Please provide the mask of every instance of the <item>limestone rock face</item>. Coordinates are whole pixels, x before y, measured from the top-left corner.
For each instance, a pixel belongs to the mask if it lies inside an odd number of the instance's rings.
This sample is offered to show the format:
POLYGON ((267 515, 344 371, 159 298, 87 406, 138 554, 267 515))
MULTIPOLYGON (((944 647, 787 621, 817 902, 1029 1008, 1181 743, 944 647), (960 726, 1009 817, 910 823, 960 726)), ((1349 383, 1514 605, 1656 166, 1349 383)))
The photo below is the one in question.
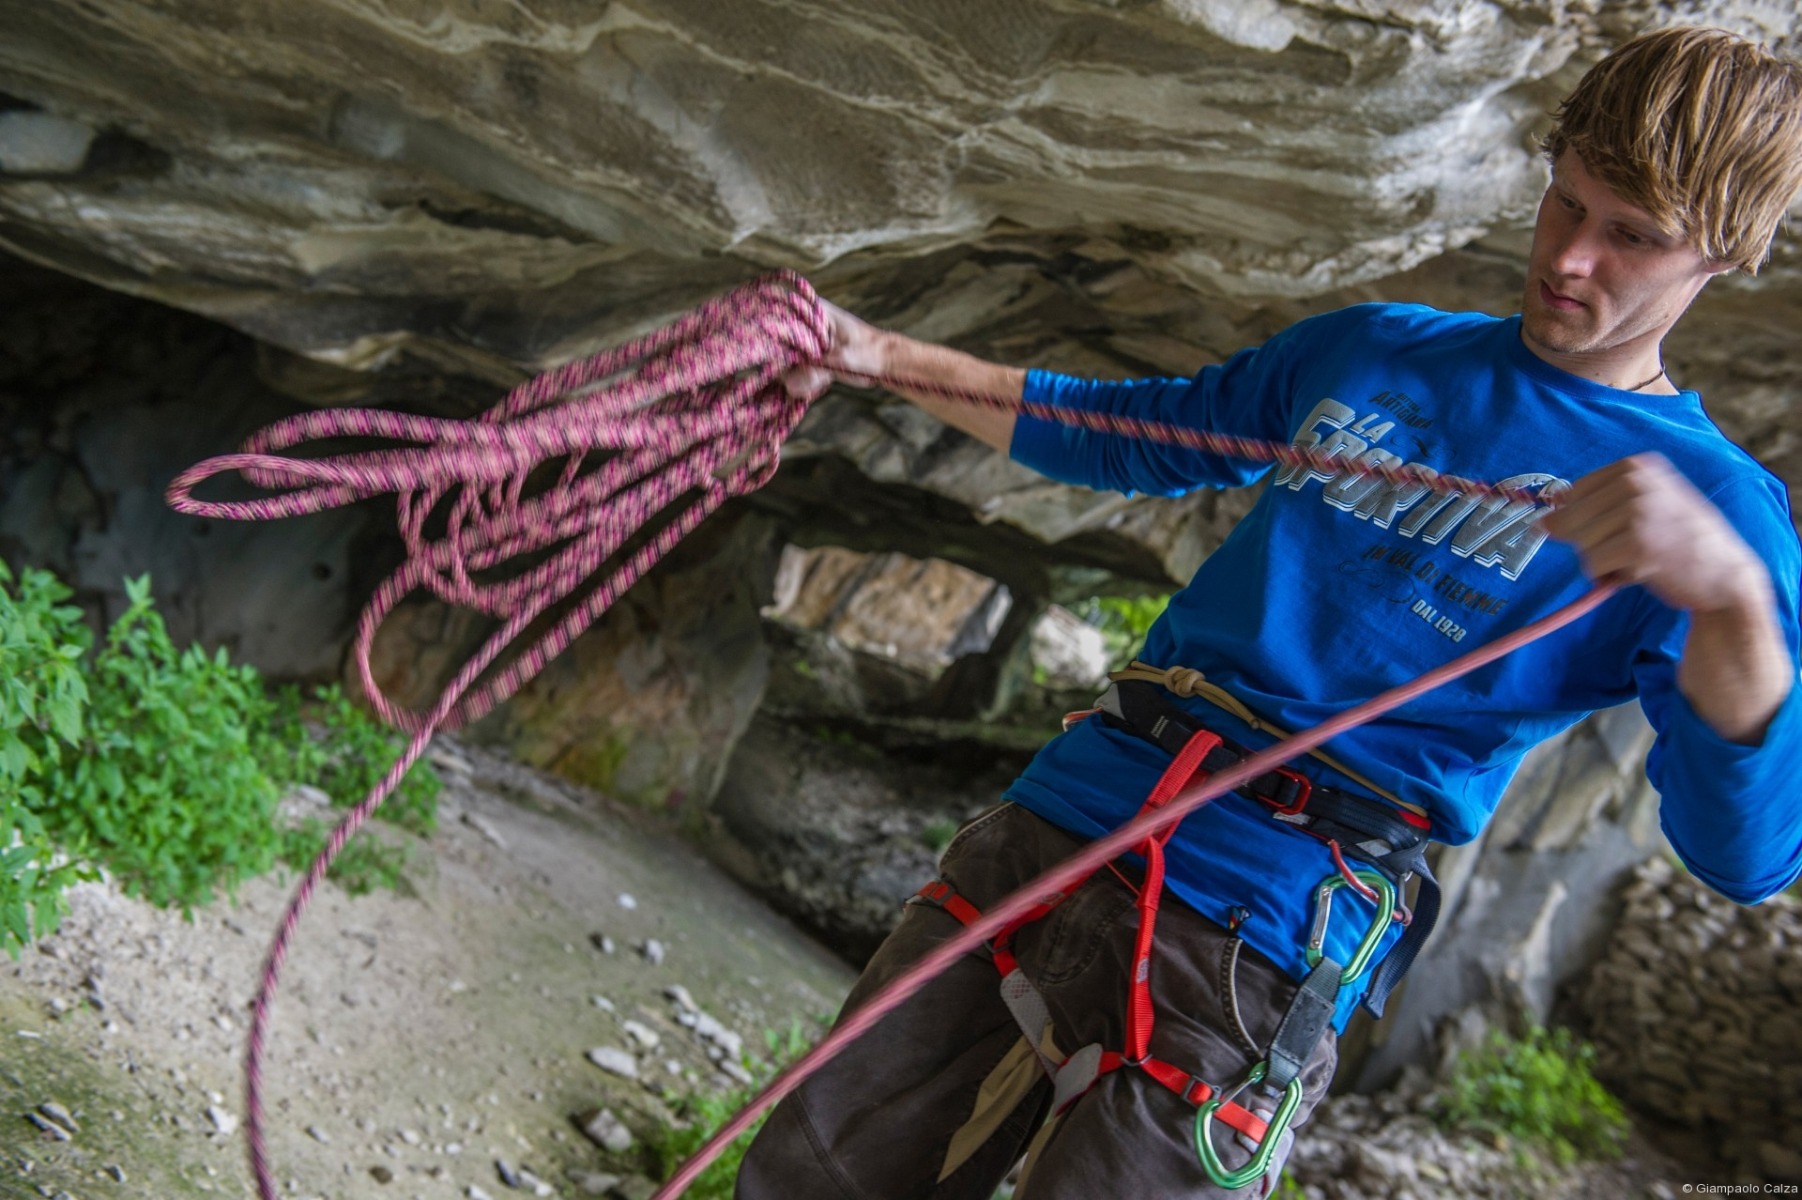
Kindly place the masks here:
POLYGON ((992 4, 763 0, 556 0, 524 6, 203 0, 173 8, 109 1, 7 5, 0 83, 19 111, 0 125, 9 244, 62 268, 201 310, 283 345, 364 365, 415 339, 463 357, 537 360, 566 339, 629 323, 761 265, 873 264, 1008 232, 1036 241, 1075 230, 1100 232, 1164 275, 1208 291, 1295 295, 1385 276, 1460 244, 1531 205, 1537 182, 1527 138, 1565 66, 1605 36, 1586 6, 1558 0, 1503 5, 1380 0, 1349 6, 1279 0, 1037 0, 992 4))
POLYGON ((1625 911, 1605 954, 1576 990, 1575 1007, 1598 1050, 1598 1073, 1625 1101, 1681 1126, 1737 1177, 1802 1184, 1802 1008, 1802 960, 1796 956, 1802 937, 1802 903, 1786 894, 1754 908, 1734 905, 1659 858, 1642 865, 1623 892, 1625 911))
MULTIPOLYGON (((1545 176, 1532 139, 1578 73, 1624 36, 1671 17, 1732 26, 1796 50, 1793 6, 1748 0, 1027 0, 184 0, 0 0, 0 349, 0 554, 60 567, 102 608, 124 572, 152 568, 168 585, 178 634, 222 642, 276 675, 333 676, 355 610, 396 554, 364 510, 272 534, 198 530, 157 510, 167 475, 267 419, 306 404, 398 404, 443 415, 472 416, 527 372, 615 342, 771 266, 801 268, 827 295, 879 323, 1012 363, 1111 377, 1193 373, 1315 311, 1380 298, 1510 313, 1525 281, 1526 234, 1545 176), (42 266, 139 298, 64 329, 28 306, 68 302, 42 266), (201 314, 259 339, 210 358, 146 300, 201 314), (74 336, 79 354, 39 353, 74 336)), ((998 714, 1019 694, 1032 623, 1055 601, 1181 584, 1253 502, 1249 491, 1128 499, 1048 483, 898 402, 839 388, 812 409, 772 483, 647 581, 534 685, 477 729, 529 759, 652 804, 707 800, 759 705, 791 722, 752 737, 720 804, 755 878, 825 925, 856 896, 848 944, 866 947, 931 852, 926 831, 995 786, 883 827, 884 790, 841 820, 823 808, 850 773, 822 757, 844 728, 799 752, 783 738, 871 714, 889 750, 927 759, 942 723, 998 714), (784 542, 940 560, 981 573, 1013 597, 985 653, 957 656, 936 680, 849 650, 825 635, 777 633, 759 620, 784 542), (780 866, 776 852, 796 816, 875 846, 836 876, 780 866), (756 793, 758 780, 794 789, 805 804, 756 793)), ((1497 827, 1445 866, 1453 902, 1434 947, 1363 1063, 1369 1081, 1420 1055, 1446 1013, 1508 1005, 1539 1012, 1605 927, 1608 880, 1653 845, 1652 803, 1636 767, 1644 736, 1605 716, 1528 764, 1497 827)), ((1802 486, 1802 421, 1792 404, 1802 247, 1786 234, 1764 274, 1712 283, 1666 347, 1673 378, 1705 394, 1713 417, 1794 487, 1802 486)), ((384 685, 420 704, 482 631, 470 619, 425 605, 396 616, 379 667, 384 685)))
MULTIPOLYGON (((692 812, 705 805, 718 786, 728 753, 747 727, 764 691, 770 662, 757 607, 768 593, 776 555, 770 524, 758 516, 735 510, 716 514, 618 601, 601 619, 505 703, 471 726, 467 735, 478 742, 503 743, 514 757, 646 807, 692 812)), ((491 626, 478 615, 424 598, 394 614, 378 634, 370 661, 378 686, 407 707, 426 709, 486 636, 491 626)))

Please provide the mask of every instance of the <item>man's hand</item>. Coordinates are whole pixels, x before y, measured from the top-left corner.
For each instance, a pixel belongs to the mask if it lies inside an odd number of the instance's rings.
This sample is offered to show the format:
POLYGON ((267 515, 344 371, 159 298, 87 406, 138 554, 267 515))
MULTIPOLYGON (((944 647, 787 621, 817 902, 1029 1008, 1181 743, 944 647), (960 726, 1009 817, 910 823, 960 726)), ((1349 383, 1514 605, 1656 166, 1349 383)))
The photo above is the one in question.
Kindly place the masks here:
POLYGON ((882 380, 897 393, 940 420, 1005 453, 1009 451, 1015 422, 1014 412, 948 399, 932 390, 936 385, 952 392, 1017 400, 1023 395, 1026 371, 997 365, 942 346, 922 342, 872 326, 836 305, 821 301, 829 322, 829 345, 821 366, 797 367, 786 374, 783 384, 792 397, 810 403, 819 398, 836 378, 856 386, 871 386, 882 380))
POLYGON ((1723 515, 1662 456, 1646 453, 1615 462, 1579 479, 1541 523, 1550 535, 1574 546, 1585 572, 1595 581, 1643 585, 1668 606, 1690 612, 1691 624, 1677 672, 1678 687, 1698 714, 1725 739, 1756 745, 1795 682, 1796 672, 1776 616, 1773 585, 1764 563, 1738 535, 1723 515))
POLYGON ((1770 589, 1765 567, 1716 508, 1659 454, 1643 454, 1623 459, 1580 478, 1559 500, 1559 506, 1541 519, 1544 530, 1575 548, 1586 574, 1594 580, 1618 584, 1641 584, 1669 606, 1688 611, 1716 611, 1768 600, 1770 589))
POLYGON ((821 304, 829 323, 828 347, 823 366, 794 367, 784 378, 784 386, 794 398, 811 403, 826 391, 837 374, 849 377, 851 382, 865 382, 883 375, 882 332, 838 306, 822 300, 821 304))

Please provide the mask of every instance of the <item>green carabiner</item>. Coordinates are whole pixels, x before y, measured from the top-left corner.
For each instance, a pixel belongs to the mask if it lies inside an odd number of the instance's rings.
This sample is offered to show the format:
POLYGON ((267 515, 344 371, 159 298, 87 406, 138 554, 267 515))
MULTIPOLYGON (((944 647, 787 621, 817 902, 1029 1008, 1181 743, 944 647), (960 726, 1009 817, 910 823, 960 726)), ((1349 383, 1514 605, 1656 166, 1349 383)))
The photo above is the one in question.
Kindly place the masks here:
MULTIPOLYGON (((1358 879, 1374 888, 1378 894, 1377 914, 1339 981, 1342 986, 1358 978, 1368 966, 1384 934, 1392 921, 1396 908, 1396 892, 1393 884, 1381 873, 1366 868, 1352 872, 1358 879)), ((1321 962, 1327 925, 1330 917, 1333 892, 1347 885, 1347 879, 1340 873, 1325 878, 1316 888, 1316 912, 1305 954, 1308 967, 1312 968, 1321 962)))
MULTIPOLYGON (((1267 1175, 1283 1134, 1287 1129, 1302 1099, 1302 1084, 1298 1076, 1288 1082, 1276 1111, 1267 1123, 1265 1132, 1250 1160, 1236 1171, 1228 1169, 1218 1156, 1212 1141, 1213 1113, 1229 1099, 1229 1094, 1216 1094, 1198 1106, 1195 1127, 1196 1149, 1203 1168, 1214 1183, 1221 1188, 1237 1190, 1267 1175)), ((1254 1066, 1244 1083, 1230 1095, 1240 1094, 1244 1089, 1261 1083, 1267 1074, 1268 1062, 1260 1062, 1254 1066)))

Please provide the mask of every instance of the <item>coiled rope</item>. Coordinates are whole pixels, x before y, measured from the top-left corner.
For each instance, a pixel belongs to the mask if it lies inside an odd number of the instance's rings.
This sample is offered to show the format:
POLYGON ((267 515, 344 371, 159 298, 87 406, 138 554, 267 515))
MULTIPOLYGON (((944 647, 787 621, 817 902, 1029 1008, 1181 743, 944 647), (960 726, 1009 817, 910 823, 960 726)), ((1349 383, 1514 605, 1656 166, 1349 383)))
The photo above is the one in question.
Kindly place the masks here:
MULTIPOLYGON (((650 335, 540 374, 474 420, 449 420, 367 409, 329 409, 298 414, 253 433, 238 453, 209 458, 176 476, 166 494, 173 509, 193 516, 246 520, 296 516, 394 492, 407 558, 378 588, 360 617, 354 644, 357 669, 369 701, 383 719, 413 735, 398 760, 336 828, 290 898, 262 968, 245 1058, 246 1141, 260 1200, 278 1200, 266 1149, 261 1069, 274 993, 302 914, 335 857, 421 756, 434 733, 472 722, 517 691, 707 515, 768 482, 805 407, 782 384, 790 369, 821 364, 831 348, 830 320, 810 284, 792 272, 779 272, 716 298, 650 335), (402 599, 419 589, 502 622, 426 712, 401 709, 378 688, 369 661, 376 630, 402 599), (196 499, 195 487, 228 471, 277 494, 239 502, 196 499), (284 454, 311 440, 383 438, 403 446, 315 457, 284 454)), ((1604 586, 1557 612, 1252 757, 1160 810, 1117 830, 996 905, 899 977, 776 1078, 658 1191, 654 1200, 673 1199, 761 1113, 927 981, 1049 892, 1061 889, 1214 797, 1384 712, 1582 616, 1607 598, 1604 586)), ((1350 470, 1390 482, 1532 505, 1535 494, 1418 469, 1350 460, 1321 451, 964 391, 923 382, 884 377, 870 382, 1213 453, 1333 473, 1350 470)))

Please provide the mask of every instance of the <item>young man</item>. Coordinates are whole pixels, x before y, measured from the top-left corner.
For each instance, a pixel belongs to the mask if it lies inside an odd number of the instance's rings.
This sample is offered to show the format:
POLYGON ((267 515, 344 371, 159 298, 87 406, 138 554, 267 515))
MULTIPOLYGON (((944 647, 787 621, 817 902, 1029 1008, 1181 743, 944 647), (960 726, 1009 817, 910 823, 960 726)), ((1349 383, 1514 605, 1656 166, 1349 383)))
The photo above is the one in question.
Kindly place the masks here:
MULTIPOLYGON (((991 953, 965 958, 781 1105, 745 1160, 740 1197, 986 1197, 1030 1142, 1020 1199, 1261 1194, 1278 1174, 1242 1168, 1253 1146, 1283 1141, 1245 1115, 1299 1124, 1325 1091, 1335 1063, 1334 1039, 1361 994, 1377 1009, 1395 970, 1341 971, 1366 939, 1382 955, 1404 935, 1347 884, 1328 907, 1315 899, 1322 882, 1418 872, 1421 841, 1467 842, 1482 829, 1525 750, 1594 711, 1638 697, 1658 735, 1647 764, 1671 843, 1698 877, 1743 904, 1774 894, 1802 872, 1802 808, 1788 775, 1802 755, 1802 701, 1795 696, 1801 555, 1782 484, 1724 437, 1663 369, 1660 342, 1710 277, 1756 268, 1802 175, 1802 70, 1719 30, 1672 30, 1633 40, 1594 68, 1561 108, 1546 147, 1553 175, 1538 214, 1520 315, 1504 320, 1403 305, 1364 305, 1308 319, 1192 379, 1102 383, 1005 368, 877 330, 835 309, 831 369, 844 376, 900 378, 1317 447, 1348 461, 1402 463, 1535 490, 1542 504, 1481 501, 1339 471, 1275 468, 1267 492, 1151 630, 1141 654, 1157 683, 1118 684, 1102 708, 1044 748, 996 809, 963 829, 944 856, 941 886, 915 903, 852 993, 850 1008, 958 927, 958 902, 980 909, 1132 816, 1181 745, 1200 728, 1224 738, 1206 769, 1326 718, 1580 597, 1596 579, 1628 585, 1576 624, 1332 742, 1329 761, 1308 759, 1196 811, 1164 848, 1169 896, 1155 925, 1150 1047, 1126 1046, 1141 858, 1099 873, 1005 945, 1020 965, 1009 1009, 991 953), (1195 1141, 1197 1080, 1237 1092, 1207 1131, 1215 1169, 1204 1170, 1195 1141)), ((1052 477, 1089 486, 1160 494, 1250 482, 1269 467, 919 396, 922 407, 1052 477)), ((816 395, 829 376, 807 370, 789 386, 816 395)))

